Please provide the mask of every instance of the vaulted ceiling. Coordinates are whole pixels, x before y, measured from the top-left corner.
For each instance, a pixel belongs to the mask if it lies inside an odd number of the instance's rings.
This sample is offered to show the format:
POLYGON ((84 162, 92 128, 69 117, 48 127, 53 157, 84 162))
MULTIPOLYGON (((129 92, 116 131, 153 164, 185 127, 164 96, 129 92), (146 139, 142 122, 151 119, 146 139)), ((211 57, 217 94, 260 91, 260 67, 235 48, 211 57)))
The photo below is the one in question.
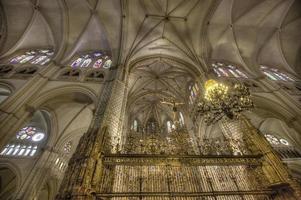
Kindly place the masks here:
POLYGON ((45 0, 41 1, 35 0, 1 0, 1 7, 5 14, 4 24, 4 42, 1 48, 1 57, 5 57, 21 49, 41 47, 53 47, 57 55, 56 59, 63 64, 76 53, 90 50, 103 49, 112 51, 115 64, 123 64, 128 65, 134 59, 154 55, 173 56, 183 60, 200 69, 207 70, 206 62, 211 59, 226 60, 244 68, 251 74, 258 75, 258 65, 262 64, 283 69, 292 73, 300 73, 301 17, 301 2, 297 0, 168 0, 82 0, 45 0))
POLYGON ((185 100, 184 93, 188 83, 196 77, 206 73, 210 68, 207 63, 212 60, 223 60, 233 63, 242 68, 255 77, 260 76, 259 65, 270 66, 301 76, 301 1, 297 0, 137 0, 22 0, 1 0, 1 8, 5 14, 1 21, 2 27, 2 44, 0 48, 0 58, 14 54, 17 50, 44 47, 52 47, 55 51, 56 55, 54 59, 59 63, 65 64, 77 53, 92 50, 111 50, 113 58, 113 65, 125 67, 130 75, 128 82, 130 93, 129 99, 131 103, 136 103, 133 113, 143 110, 141 106, 150 108, 141 115, 147 116, 151 112, 166 111, 166 115, 170 115, 169 109, 157 102, 164 97, 172 97, 181 101, 185 100))
POLYGON ((154 58, 149 58, 137 63, 130 69, 130 73, 128 83, 129 97, 128 97, 130 117, 138 119, 141 123, 145 124, 149 118, 155 118, 157 122, 161 125, 164 121, 173 119, 172 106, 162 103, 163 100, 168 101, 174 100, 183 103, 188 101, 188 93, 187 89, 189 84, 193 82, 197 73, 187 67, 187 65, 178 62, 170 58, 164 58, 157 56, 154 58))

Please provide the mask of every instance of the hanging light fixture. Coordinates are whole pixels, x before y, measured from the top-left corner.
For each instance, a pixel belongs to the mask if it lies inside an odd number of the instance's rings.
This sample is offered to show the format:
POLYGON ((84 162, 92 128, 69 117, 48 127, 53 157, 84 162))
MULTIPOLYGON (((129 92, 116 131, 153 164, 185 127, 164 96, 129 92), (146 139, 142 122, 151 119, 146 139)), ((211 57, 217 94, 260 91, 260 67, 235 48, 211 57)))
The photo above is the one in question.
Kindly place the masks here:
POLYGON ((206 124, 211 124, 216 122, 223 118, 224 116, 230 119, 236 118, 242 111, 252 109, 254 105, 250 97, 251 97, 249 89, 245 85, 241 83, 236 83, 232 88, 222 83, 220 83, 210 78, 205 84, 205 92, 203 97, 198 104, 197 113, 204 116, 206 124))

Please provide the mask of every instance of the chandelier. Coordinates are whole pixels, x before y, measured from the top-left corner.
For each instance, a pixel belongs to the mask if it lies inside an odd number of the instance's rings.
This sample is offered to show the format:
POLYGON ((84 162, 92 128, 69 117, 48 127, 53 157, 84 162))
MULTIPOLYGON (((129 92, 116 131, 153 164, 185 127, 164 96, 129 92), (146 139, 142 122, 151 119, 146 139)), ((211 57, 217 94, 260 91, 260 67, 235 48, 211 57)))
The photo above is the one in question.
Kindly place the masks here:
POLYGON ((245 85, 240 83, 236 83, 232 88, 224 84, 223 84, 211 79, 205 82, 205 90, 204 97, 200 101, 197 106, 197 113, 204 116, 206 124, 210 124, 215 123, 224 117, 231 119, 237 118, 242 111, 252 109, 254 105, 250 97, 251 96, 249 90, 245 85))

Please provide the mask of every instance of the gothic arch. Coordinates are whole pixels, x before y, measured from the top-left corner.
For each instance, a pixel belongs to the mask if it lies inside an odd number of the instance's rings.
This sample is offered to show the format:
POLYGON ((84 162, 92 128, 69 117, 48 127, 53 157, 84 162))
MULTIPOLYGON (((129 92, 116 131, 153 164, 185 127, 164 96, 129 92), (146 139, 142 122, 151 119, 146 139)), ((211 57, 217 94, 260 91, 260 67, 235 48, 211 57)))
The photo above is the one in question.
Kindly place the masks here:
POLYGON ((268 110, 273 113, 275 114, 282 119, 282 120, 287 121, 295 117, 297 113, 296 112, 296 111, 291 108, 285 107, 281 104, 280 103, 275 101, 274 98, 276 97, 273 97, 273 99, 269 97, 265 97, 254 94, 255 95, 252 95, 255 106, 255 108, 259 108, 264 110, 268 110))
POLYGON ((188 62, 184 60, 173 56, 167 55, 157 54, 153 54, 155 55, 145 56, 139 57, 133 60, 128 64, 127 68, 127 72, 131 72, 137 65, 142 63, 143 65, 146 61, 147 64, 144 65, 147 65, 148 63, 147 62, 154 60, 166 59, 167 60, 171 62, 171 64, 176 64, 182 66, 184 66, 189 73, 190 71, 190 74, 195 76, 195 78, 199 76, 204 73, 204 71, 194 64, 188 62))
MULTIPOLYGON (((3 191, 1 191, 0 192, 0 198, 7 198, 5 197, 13 198, 19 190, 21 186, 22 180, 23 182, 22 178, 23 176, 21 170, 14 164, 10 161, 6 160, 5 162, 1 161, 0 162, 0 172, 1 174, 1 169, 6 170, 5 175, 6 176, 10 176, 10 178, 14 178, 11 180, 16 183, 13 185, 14 189, 14 194, 13 192, 9 192, 12 193, 8 196, 1 196, 3 191)), ((3 186, 1 186, 1 190, 3 186)), ((3 175, 2 173, 0 176, 3 175)), ((1 176, 0 178, 2 178, 1 176)))
POLYGON ((72 95, 76 94, 81 95, 86 99, 83 100, 87 100, 89 102, 94 104, 95 106, 97 95, 89 88, 84 86, 72 85, 68 85, 70 86, 65 86, 61 87, 53 88, 49 91, 50 90, 45 91, 42 93, 41 93, 40 97, 29 103, 31 105, 34 107, 38 107, 44 104, 48 101, 55 98, 65 95, 72 95))

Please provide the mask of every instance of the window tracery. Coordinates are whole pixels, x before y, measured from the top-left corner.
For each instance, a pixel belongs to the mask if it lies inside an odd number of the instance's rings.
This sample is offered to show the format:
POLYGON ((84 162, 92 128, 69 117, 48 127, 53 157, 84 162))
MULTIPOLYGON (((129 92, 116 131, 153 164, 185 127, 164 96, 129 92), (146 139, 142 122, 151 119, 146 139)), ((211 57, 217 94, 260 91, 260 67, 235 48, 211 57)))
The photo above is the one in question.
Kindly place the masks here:
POLYGON ((131 130, 136 131, 134 132, 138 132, 138 123, 137 119, 134 119, 134 120, 131 126, 131 130))
POLYGON ((183 126, 184 126, 184 117, 182 113, 183 112, 179 112, 179 117, 180 115, 179 119, 180 125, 183 126))
POLYGON ((167 129, 167 133, 168 133, 172 132, 172 125, 171 121, 167 121, 166 123, 167 129))
POLYGON ((39 120, 42 124, 37 124, 37 122, 33 121, 32 121, 26 126, 20 129, 11 140, 4 148, 0 153, 0 155, 4 156, 25 157, 32 157, 36 155, 36 154, 45 143, 47 136, 46 132, 44 129, 46 125, 47 124, 44 118, 44 111, 37 111, 34 115, 32 119, 39 120))
POLYGON ((92 52, 84 54, 81 55, 71 62, 70 66, 73 68, 90 68, 99 69, 103 68, 104 69, 108 69, 111 67, 112 61, 109 55, 103 52, 98 51, 96 52, 92 52))
POLYGON ((189 91, 189 103, 192 104, 193 104, 197 97, 199 92, 199 88, 197 84, 198 83, 194 83, 194 84, 189 85, 188 89, 189 91))
POLYGON ((62 171, 67 167, 67 165, 66 161, 62 158, 59 158, 59 157, 55 160, 55 164, 58 169, 62 171))
POLYGON ((283 145, 287 146, 291 144, 286 140, 287 139, 277 137, 273 135, 269 134, 266 134, 264 135, 265 137, 271 145, 283 145))
POLYGON ((224 77, 241 78, 248 78, 248 77, 245 72, 242 71, 242 70, 235 66, 231 64, 228 64, 220 62, 215 62, 217 63, 212 63, 211 65, 213 68, 213 70, 218 77, 224 77))
POLYGON ((38 128, 36 127, 31 126, 27 126, 23 128, 16 134, 16 140, 15 140, 11 143, 5 146, 5 148, 1 151, 0 155, 13 156, 33 156, 36 154, 38 147, 38 143, 40 143, 45 137, 46 136, 44 132, 38 128))
POLYGON ((44 65, 48 63, 52 58, 54 54, 53 50, 49 49, 37 49, 35 50, 29 50, 24 53, 13 58, 8 62, 11 64, 24 64, 29 63, 37 65, 44 65))
POLYGON ((266 134, 264 135, 267 140, 272 146, 275 151, 279 153, 280 157, 284 159, 291 158, 300 158, 301 156, 301 150, 297 147, 291 144, 285 139, 277 136, 277 137, 271 134, 266 134))
POLYGON ((279 70, 274 68, 270 68, 266 66, 261 65, 260 68, 260 69, 264 75, 270 79, 270 80, 277 81, 281 81, 292 82, 296 81, 296 78, 289 74, 284 73, 279 70))
POLYGON ((71 152, 72 147, 72 143, 73 142, 69 141, 65 143, 64 146, 64 152, 68 154, 69 153, 71 152))

